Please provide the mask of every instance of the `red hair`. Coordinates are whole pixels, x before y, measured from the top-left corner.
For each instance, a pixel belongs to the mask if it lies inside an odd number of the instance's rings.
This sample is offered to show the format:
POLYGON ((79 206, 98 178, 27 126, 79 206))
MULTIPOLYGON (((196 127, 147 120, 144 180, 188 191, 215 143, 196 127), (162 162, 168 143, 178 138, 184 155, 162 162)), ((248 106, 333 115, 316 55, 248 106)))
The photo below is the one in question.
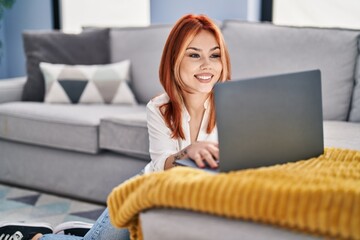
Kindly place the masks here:
MULTIPOLYGON (((184 102, 183 95, 183 91, 186 91, 186 87, 180 77, 180 64, 185 52, 186 48, 194 38, 202 29, 210 32, 213 34, 219 45, 222 65, 222 72, 219 81, 222 82, 230 80, 230 58, 222 35, 220 30, 217 26, 211 19, 204 15, 194 15, 190 14, 182 17, 176 22, 169 35, 165 44, 160 64, 159 73, 160 81, 165 91, 170 98, 169 102, 160 106, 160 110, 167 125, 170 129, 172 133, 172 138, 178 138, 185 139, 185 137, 182 126, 182 110, 184 102)), ((211 133, 216 123, 213 92, 210 92, 209 105, 210 109, 209 120, 207 127, 207 133, 211 133)))

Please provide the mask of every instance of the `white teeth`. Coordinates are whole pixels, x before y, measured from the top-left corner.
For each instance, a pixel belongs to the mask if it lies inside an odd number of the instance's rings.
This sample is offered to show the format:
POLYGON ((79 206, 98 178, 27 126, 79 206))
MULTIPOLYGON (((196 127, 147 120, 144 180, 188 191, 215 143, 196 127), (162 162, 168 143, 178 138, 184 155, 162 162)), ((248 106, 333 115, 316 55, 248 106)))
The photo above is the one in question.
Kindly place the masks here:
POLYGON ((211 78, 211 76, 195 76, 198 78, 203 80, 207 80, 211 78))

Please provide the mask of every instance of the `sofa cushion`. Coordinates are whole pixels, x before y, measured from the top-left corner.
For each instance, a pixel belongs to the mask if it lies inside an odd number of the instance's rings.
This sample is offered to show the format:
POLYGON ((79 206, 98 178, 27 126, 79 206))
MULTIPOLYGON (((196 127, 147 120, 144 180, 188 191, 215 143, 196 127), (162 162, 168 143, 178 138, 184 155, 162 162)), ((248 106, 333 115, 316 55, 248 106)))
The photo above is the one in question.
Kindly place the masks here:
POLYGON ((168 239, 175 240, 193 239, 200 240, 232 240, 236 239, 247 240, 320 240, 324 238, 298 232, 285 228, 276 227, 269 224, 262 224, 258 222, 244 220, 224 217, 192 210, 169 208, 151 208, 146 211, 141 212, 140 217, 142 233, 146 240, 168 239), (206 230, 203 229, 206 225, 206 230), (158 226, 162 226, 160 229, 158 226))
POLYGON ((313 69, 320 69, 322 76, 323 107, 324 119, 331 120, 347 120, 350 107, 350 103, 354 82, 355 60, 357 56, 357 40, 359 35, 359 31, 333 29, 276 26, 271 24, 250 23, 230 20, 225 22, 222 29, 231 57, 233 73, 232 78, 244 78, 281 73, 299 71, 313 69))
POLYGON ((121 62, 102 65, 75 65, 53 64, 42 62, 40 63, 40 67, 45 79, 46 94, 45 95, 45 102, 52 103, 97 103, 120 104, 137 104, 134 96, 128 85, 130 61, 126 60, 121 62))
POLYGON ((56 31, 47 32, 41 31, 30 31, 23 33, 24 50, 25 50, 27 69, 27 74, 28 78, 25 85, 22 98, 26 101, 43 101, 45 90, 44 79, 39 68, 39 63, 44 62, 64 64, 81 64, 85 65, 98 64, 104 64, 109 63, 110 58, 109 47, 109 29, 97 29, 77 34, 67 34, 56 31))
POLYGON ((357 61, 355 75, 355 82, 353 94, 352 99, 352 106, 350 111, 349 120, 350 121, 356 122, 360 122, 360 39, 359 37, 358 46, 358 51, 359 53, 357 57, 357 61))
POLYGON ((120 28, 112 28, 110 32, 110 38, 111 60, 113 62, 117 62, 126 59, 130 59, 131 63, 131 86, 138 101, 140 103, 146 104, 150 99, 163 92, 163 90, 158 77, 159 65, 163 48, 169 33, 171 29, 171 25, 154 25, 156 26, 144 27, 120 28))
POLYGON ((324 145, 327 147, 336 147, 352 149, 356 150, 360 150, 360 124, 356 123, 340 121, 324 121, 324 145))
POLYGON ((126 114, 116 118, 110 118, 102 119, 100 125, 100 148, 107 149, 122 153, 128 155, 133 156, 137 158, 150 159, 149 148, 149 137, 147 127, 146 112, 140 112, 142 113, 126 114))
POLYGON ((51 104, 32 102, 13 102, 0 105, 0 138, 21 142, 50 147, 77 151, 89 153, 97 153, 99 150, 99 138, 98 133, 101 118, 114 117, 118 117, 126 113, 130 113, 145 112, 145 106, 107 105, 75 105, 51 104))

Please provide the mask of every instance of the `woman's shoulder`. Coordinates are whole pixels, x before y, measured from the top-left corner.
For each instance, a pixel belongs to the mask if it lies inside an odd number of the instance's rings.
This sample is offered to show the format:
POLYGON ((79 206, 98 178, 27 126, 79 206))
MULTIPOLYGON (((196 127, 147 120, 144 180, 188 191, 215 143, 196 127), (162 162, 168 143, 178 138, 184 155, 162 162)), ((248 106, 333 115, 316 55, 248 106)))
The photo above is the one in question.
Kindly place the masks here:
POLYGON ((167 94, 166 93, 162 93, 164 94, 161 94, 153 98, 148 102, 147 106, 150 107, 157 107, 157 108, 162 105, 168 102, 169 102, 169 98, 167 94))

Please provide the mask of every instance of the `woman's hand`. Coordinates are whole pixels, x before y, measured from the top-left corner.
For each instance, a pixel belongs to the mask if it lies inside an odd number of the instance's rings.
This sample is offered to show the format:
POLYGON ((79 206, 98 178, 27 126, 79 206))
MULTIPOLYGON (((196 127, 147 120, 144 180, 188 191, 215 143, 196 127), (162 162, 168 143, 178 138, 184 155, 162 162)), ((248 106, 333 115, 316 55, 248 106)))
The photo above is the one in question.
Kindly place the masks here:
POLYGON ((187 147, 183 149, 177 153, 168 157, 166 160, 164 168, 165 170, 174 167, 174 161, 181 159, 185 159, 188 158, 192 159, 196 163, 198 167, 203 168, 205 167, 205 162, 212 168, 217 168, 219 164, 215 161, 219 159, 219 154, 218 143, 212 142, 203 141, 199 141, 193 143, 187 147))
POLYGON ((186 148, 186 152, 188 157, 195 161, 195 162, 200 168, 204 168, 205 166, 205 162, 212 168, 217 168, 219 164, 215 161, 219 159, 219 152, 218 143, 205 141, 198 141, 200 142, 195 142, 190 145, 186 148))

